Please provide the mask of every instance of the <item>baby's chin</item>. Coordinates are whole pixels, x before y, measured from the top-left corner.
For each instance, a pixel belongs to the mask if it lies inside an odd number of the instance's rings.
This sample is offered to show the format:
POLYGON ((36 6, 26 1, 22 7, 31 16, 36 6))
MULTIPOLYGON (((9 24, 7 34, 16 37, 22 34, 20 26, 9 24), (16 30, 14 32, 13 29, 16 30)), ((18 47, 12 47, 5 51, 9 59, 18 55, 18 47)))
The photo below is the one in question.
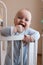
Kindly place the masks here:
POLYGON ((24 31, 26 29, 21 25, 17 25, 16 27, 18 32, 20 33, 24 31))

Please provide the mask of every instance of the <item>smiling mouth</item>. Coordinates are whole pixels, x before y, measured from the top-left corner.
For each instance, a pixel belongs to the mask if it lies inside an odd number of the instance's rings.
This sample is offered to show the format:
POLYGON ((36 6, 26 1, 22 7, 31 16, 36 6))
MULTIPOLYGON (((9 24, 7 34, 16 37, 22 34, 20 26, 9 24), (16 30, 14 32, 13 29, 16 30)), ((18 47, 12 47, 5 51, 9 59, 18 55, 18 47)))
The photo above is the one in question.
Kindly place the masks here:
POLYGON ((22 24, 20 22, 19 25, 22 25, 24 27, 26 26, 22 24))

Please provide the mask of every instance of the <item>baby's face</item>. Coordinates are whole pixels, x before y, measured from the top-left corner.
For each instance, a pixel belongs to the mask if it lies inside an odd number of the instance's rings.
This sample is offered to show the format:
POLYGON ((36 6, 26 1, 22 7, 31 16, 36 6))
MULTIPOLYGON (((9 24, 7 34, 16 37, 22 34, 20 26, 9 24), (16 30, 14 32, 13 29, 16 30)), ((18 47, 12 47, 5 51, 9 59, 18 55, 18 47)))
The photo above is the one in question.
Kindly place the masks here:
POLYGON ((15 26, 21 25, 23 30, 28 29, 30 25, 31 21, 30 23, 31 19, 31 13, 28 11, 24 9, 20 10, 16 15, 14 21, 15 26))

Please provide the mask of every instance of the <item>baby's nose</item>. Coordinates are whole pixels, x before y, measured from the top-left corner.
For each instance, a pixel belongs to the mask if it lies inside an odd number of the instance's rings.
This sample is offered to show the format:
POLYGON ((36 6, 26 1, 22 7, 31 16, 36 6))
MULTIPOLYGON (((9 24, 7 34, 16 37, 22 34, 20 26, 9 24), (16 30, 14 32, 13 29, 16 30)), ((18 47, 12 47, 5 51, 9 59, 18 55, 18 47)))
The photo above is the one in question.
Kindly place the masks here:
POLYGON ((25 22, 25 20, 23 19, 20 20, 23 22, 25 22))

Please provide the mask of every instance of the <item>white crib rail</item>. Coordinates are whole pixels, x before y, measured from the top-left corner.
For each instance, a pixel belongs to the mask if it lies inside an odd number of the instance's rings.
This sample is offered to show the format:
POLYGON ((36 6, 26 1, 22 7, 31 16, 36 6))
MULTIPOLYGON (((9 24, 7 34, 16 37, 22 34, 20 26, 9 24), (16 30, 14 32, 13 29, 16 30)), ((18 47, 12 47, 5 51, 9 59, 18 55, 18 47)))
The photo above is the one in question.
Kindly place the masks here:
MULTIPOLYGON (((27 65, 37 65, 37 53, 38 45, 37 40, 34 44, 33 42, 28 44, 29 45, 28 50, 28 56, 27 65)), ((4 41, 2 40, 7 41, 12 40, 12 65, 13 65, 13 40, 22 40, 24 37, 20 35, 16 35, 14 36, 10 36, 6 37, 0 36, 0 41, 4 41)), ((22 42, 21 49, 21 65, 23 65, 23 44, 22 42)))

